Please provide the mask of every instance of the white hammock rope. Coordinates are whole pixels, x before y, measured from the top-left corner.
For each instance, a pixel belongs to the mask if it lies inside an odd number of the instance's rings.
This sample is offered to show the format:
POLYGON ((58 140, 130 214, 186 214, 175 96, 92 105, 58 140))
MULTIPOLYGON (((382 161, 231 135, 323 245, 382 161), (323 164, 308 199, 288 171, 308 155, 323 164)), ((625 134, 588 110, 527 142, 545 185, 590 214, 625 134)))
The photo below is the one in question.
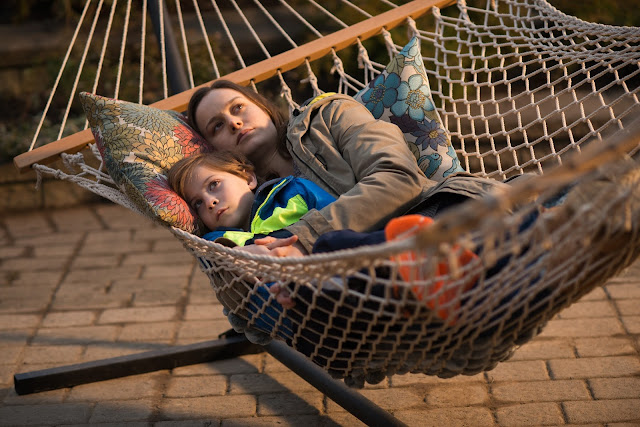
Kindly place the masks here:
POLYGON ((122 38, 118 60, 118 64, 115 83, 114 88, 114 98, 118 99, 120 87, 125 55, 127 40, 129 24, 130 15, 131 11, 131 0, 128 0, 125 12, 125 16, 123 20, 123 27, 122 38))
MULTIPOLYGON (((445 13, 436 7, 428 20, 407 18, 404 36, 383 28, 374 46, 393 57, 403 44, 400 39, 414 33, 421 41, 425 66, 437 109, 463 167, 474 175, 502 180, 532 171, 541 174, 533 179, 517 179, 505 192, 460 205, 413 238, 344 251, 281 259, 235 251, 174 228, 170 230, 196 258, 231 317, 276 339, 282 339, 336 377, 356 386, 379 381, 386 375, 415 372, 444 377, 470 375, 494 368, 520 345, 535 336, 554 315, 629 265, 640 253, 640 174, 635 157, 640 145, 640 29, 588 23, 566 15, 542 0, 493 0, 460 2, 445 13), (288 288, 297 305, 282 311, 274 309, 275 298, 258 290, 273 282, 288 288), (454 296, 429 308, 415 291, 440 286, 435 297, 449 290, 454 296), (463 248, 479 256, 463 266, 458 260, 463 248), (564 194, 564 202, 553 209, 542 208, 545 201, 564 194), (417 256, 413 261, 397 259, 409 249, 417 256), (400 276, 409 267, 412 280, 405 281, 400 276), (437 315, 444 310, 450 314, 446 321, 437 315), (473 287, 462 291, 472 277, 473 287)), ((357 39, 345 52, 352 52, 350 60, 332 47, 317 63, 308 58, 293 70, 275 70, 269 84, 277 86, 290 112, 305 101, 295 94, 343 93, 352 95, 372 81, 385 67, 383 59, 369 48, 369 41, 357 39), (317 72, 331 68, 331 78, 317 72)), ((240 56, 242 35, 258 42, 261 52, 269 59, 273 48, 251 27, 255 17, 231 2, 241 22, 228 22, 214 0, 212 12, 205 12, 195 0, 190 15, 194 28, 187 27, 187 13, 177 0, 177 19, 191 86, 199 85, 188 51, 195 52, 187 34, 201 32, 216 77, 220 76, 214 52, 232 52, 243 69, 251 66, 255 52, 240 56), (207 26, 214 17, 225 36, 212 45, 207 26)), ((43 165, 34 166, 38 173, 70 180, 136 212, 138 211, 102 170, 83 164, 79 155, 65 156, 70 172, 62 172, 43 165)), ((322 32, 302 16, 309 11, 331 15, 340 26, 346 26, 327 5, 314 2, 295 8, 281 0, 277 11, 254 0, 263 20, 274 25, 282 43, 298 47, 294 25, 278 26, 275 16, 281 13, 309 33, 321 38, 322 32)), ((139 103, 143 98, 146 7, 142 14, 139 103)), ((122 72, 126 36, 122 36, 117 76, 116 95, 122 72)), ((368 9, 345 1, 354 16, 370 17, 368 9)), ((255 91, 263 88, 262 81, 247 79, 255 91)), ((128 27, 130 0, 127 6, 124 28, 128 27)), ((70 48, 62 64, 67 65, 70 48)))
MULTIPOLYGON (((72 92, 75 92, 77 89, 91 43, 100 14, 103 4, 103 0, 100 0, 98 4, 95 16, 90 29, 77 72, 73 83, 72 92)), ((61 140, 65 127, 66 123, 73 100, 73 98, 69 98, 63 117, 61 121, 60 130, 57 138, 61 140)))
POLYGON ((300 14, 293 8, 283 0, 280 0, 280 3, 301 22, 306 26, 308 30, 312 32, 315 36, 319 38, 323 35, 312 25, 300 14))
POLYGON ((277 21, 273 16, 258 0, 254 0, 254 3, 260 10, 278 30, 280 35, 282 35, 293 48, 298 46, 295 42, 287 33, 277 21))
MULTIPOLYGON (((87 12, 89 8, 90 2, 87 2, 84 7, 77 26, 75 30, 59 71, 59 72, 53 85, 52 90, 48 99, 29 148, 29 151, 33 150, 36 144, 37 138, 40 133, 55 94, 67 64, 74 45, 87 12)), ((61 130, 60 134, 62 134, 64 128, 61 124, 61 130)))
MULTIPOLYGON (((235 0, 231 0, 232 4, 246 26, 248 31, 250 32, 253 38, 260 47, 266 58, 271 58, 271 55, 250 23, 245 15, 240 8, 235 0)), ((242 63, 242 64, 244 68, 244 63, 242 63)))
POLYGON ((166 98, 168 97, 168 91, 167 72, 166 74, 167 67, 166 50, 164 23, 164 0, 159 0, 158 3, 159 14, 160 52, 161 56, 163 93, 163 97, 166 98))
POLYGON ((215 58, 211 44, 204 21, 197 0, 193 0, 194 9, 197 15, 200 27, 211 62, 214 72, 216 78, 220 78, 220 73, 215 58))
MULTIPOLYGON (((110 34, 114 16, 116 11, 117 1, 114 1, 110 10, 107 26, 105 30, 105 34, 103 38, 103 42, 97 67, 97 71, 96 75, 92 89, 92 93, 96 93, 103 66, 103 63, 108 43, 110 39, 110 34)), ((88 121, 87 121, 84 128, 86 128, 88 121)))
POLYGON ((147 0, 143 0, 142 14, 141 25, 140 58, 139 75, 139 87, 138 104, 143 102, 144 76, 145 60, 145 56, 146 34, 147 0))
POLYGON ((346 5, 347 5, 355 10, 359 13, 367 18, 371 18, 373 16, 367 12, 359 7, 355 5, 351 2, 347 0, 342 0, 342 3, 346 5))
POLYGON ((309 0, 309 2, 323 13, 327 17, 335 22, 343 28, 346 28, 348 25, 334 15, 315 1, 313 0, 309 0))
POLYGON ((233 36, 216 2, 211 2, 219 19, 224 29, 225 34, 230 42, 234 52, 242 68, 247 67, 237 45, 233 36))

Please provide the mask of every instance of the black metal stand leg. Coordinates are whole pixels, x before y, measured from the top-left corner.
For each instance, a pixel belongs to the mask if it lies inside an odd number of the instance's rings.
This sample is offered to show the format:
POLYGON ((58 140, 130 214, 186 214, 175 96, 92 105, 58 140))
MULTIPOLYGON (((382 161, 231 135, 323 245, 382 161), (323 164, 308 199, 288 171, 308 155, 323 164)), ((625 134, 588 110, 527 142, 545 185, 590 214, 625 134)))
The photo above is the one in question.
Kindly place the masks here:
POLYGON ((282 342, 274 340, 264 347, 267 352, 325 395, 369 426, 407 426, 356 391, 348 387, 341 381, 335 380, 326 372, 305 357, 282 342))
POLYGON ((231 358, 247 354, 255 354, 266 351, 306 381, 366 424, 372 426, 401 426, 405 425, 356 391, 349 388, 341 381, 333 379, 329 374, 286 344, 275 340, 265 346, 250 343, 243 334, 238 335, 231 330, 221 335, 221 339, 106 359, 48 369, 16 374, 14 376, 14 386, 17 394, 21 395, 69 387, 132 375, 231 358))
POLYGON ((259 353, 264 351, 264 347, 249 342, 244 335, 237 335, 222 339, 152 351, 54 368, 23 373, 14 374, 14 386, 17 394, 20 395, 75 386, 83 384, 161 370, 237 357, 241 355, 259 353))

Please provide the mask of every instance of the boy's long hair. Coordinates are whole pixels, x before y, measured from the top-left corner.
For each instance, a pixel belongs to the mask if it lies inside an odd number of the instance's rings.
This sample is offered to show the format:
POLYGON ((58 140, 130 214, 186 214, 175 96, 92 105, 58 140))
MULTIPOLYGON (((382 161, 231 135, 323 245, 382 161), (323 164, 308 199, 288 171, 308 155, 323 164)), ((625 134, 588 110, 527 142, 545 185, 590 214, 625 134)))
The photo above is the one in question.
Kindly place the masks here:
POLYGON ((169 170, 167 178, 170 186, 180 197, 186 200, 184 190, 189 178, 193 173, 196 167, 201 166, 207 167, 217 171, 226 172, 248 180, 251 174, 255 174, 254 166, 243 154, 229 151, 215 151, 217 152, 201 153, 180 160, 169 170))
POLYGON ((278 142, 276 146, 278 153, 286 159, 290 159, 291 155, 286 148, 286 135, 288 120, 281 110, 271 101, 262 95, 247 87, 239 85, 229 80, 220 79, 215 81, 209 86, 198 89, 191 97, 188 105, 187 114, 187 118, 191 127, 197 132, 202 135, 201 131, 198 127, 195 121, 195 114, 198 107, 203 98, 211 91, 224 88, 234 90, 238 92, 262 109, 271 119, 274 124, 277 131, 278 142))

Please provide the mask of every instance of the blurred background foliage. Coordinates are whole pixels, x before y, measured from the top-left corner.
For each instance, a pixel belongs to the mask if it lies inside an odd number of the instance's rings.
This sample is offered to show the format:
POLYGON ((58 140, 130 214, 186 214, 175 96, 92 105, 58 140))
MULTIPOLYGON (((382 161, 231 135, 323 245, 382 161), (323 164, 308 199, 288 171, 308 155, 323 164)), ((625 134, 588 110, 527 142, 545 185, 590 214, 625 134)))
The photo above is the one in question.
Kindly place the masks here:
MULTIPOLYGON (((66 48, 49 48, 46 42, 61 38, 68 41, 84 8, 86 0, 1 0, 0 5, 0 29, 8 46, 14 49, 0 54, 4 57, 0 64, 0 97, 3 101, 0 105, 0 164, 10 162, 14 156, 25 151, 29 145, 56 76, 66 48), (45 39, 36 39, 35 32, 45 39)), ((640 0, 549 0, 551 4, 567 14, 576 16, 586 21, 615 25, 640 26, 640 0)), ((195 62, 202 58, 203 66, 194 65, 194 69, 201 73, 210 74, 210 68, 203 64, 209 60, 203 44, 202 52, 191 52, 195 62)), ((160 80, 147 77, 145 81, 146 89, 161 91, 160 80)), ((72 112, 72 125, 80 129, 84 122, 81 112, 72 112)), ((147 55, 158 56, 157 46, 147 43, 147 55)), ((97 93, 113 93, 113 87, 101 87, 97 93)), ((123 86, 123 91, 136 91, 135 84, 123 86)), ((175 10, 174 0, 166 0, 168 10, 175 10)), ((137 76, 124 74, 123 80, 137 81, 137 76)), ((184 13, 188 13, 190 2, 181 2, 184 13)), ((206 75, 196 75, 196 80, 207 81, 206 75)), ((133 99, 132 94, 123 93, 122 99, 133 99)), ((55 135, 44 133, 43 138, 55 139, 55 135)), ((64 105, 52 105, 54 109, 64 110, 64 105)), ((343 18, 348 21, 349 11, 345 10, 343 18)), ((146 99, 142 101, 151 103, 154 99, 146 99)), ((130 61, 139 61, 139 58, 129 58, 130 61)), ((116 66, 107 63, 107 68, 116 66)), ((338 0, 325 0, 332 3, 338 0)))
MULTIPOLYGON (((0 4, 0 24, 15 24, 43 20, 58 24, 73 25, 84 7, 85 0, 2 0, 0 4)), ((639 0, 550 0, 550 3, 565 13, 576 16, 587 21, 616 25, 640 26, 640 15, 639 10, 640 4, 639 0)), ((189 8, 188 2, 184 2, 183 7, 189 8)), ((167 4, 171 7, 171 0, 167 0, 167 4)))

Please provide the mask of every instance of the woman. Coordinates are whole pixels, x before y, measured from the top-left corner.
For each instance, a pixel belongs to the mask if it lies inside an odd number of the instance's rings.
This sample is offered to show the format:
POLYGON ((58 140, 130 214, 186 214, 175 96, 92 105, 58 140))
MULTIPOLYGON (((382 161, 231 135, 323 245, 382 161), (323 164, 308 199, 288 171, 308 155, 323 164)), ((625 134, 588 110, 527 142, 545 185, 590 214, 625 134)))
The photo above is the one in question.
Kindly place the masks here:
POLYGON ((457 174, 440 183, 427 179, 419 168, 397 125, 374 119, 365 107, 349 96, 337 95, 316 98, 293 112, 293 116, 288 122, 273 104, 252 90, 224 80, 217 80, 211 86, 198 90, 191 98, 187 113, 192 125, 216 150, 239 150, 255 165, 257 174, 263 177, 301 176, 312 181, 337 198, 337 201, 320 210, 311 210, 296 223, 286 228, 298 239, 265 239, 256 243, 263 246, 259 250, 277 256, 298 256, 310 253, 314 243, 319 236, 333 230, 350 229, 360 232, 382 229, 391 218, 402 215, 417 213, 433 217, 450 205, 472 198, 477 198, 492 188, 503 184, 493 180, 472 177, 467 174, 457 174))

